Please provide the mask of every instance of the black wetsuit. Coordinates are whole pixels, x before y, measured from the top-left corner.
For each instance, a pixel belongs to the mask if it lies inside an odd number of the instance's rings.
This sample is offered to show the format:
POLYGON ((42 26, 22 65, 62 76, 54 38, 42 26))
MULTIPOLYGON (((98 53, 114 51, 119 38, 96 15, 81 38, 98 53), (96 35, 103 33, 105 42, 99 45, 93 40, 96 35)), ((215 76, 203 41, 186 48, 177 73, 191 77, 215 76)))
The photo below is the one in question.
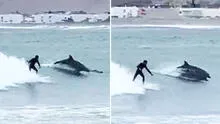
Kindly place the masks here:
POLYGON ((28 61, 29 65, 29 69, 31 72, 31 69, 35 70, 37 74, 38 71, 36 67, 35 68, 35 64, 36 62, 39 66, 40 68, 40 64, 37 58, 32 58, 32 59, 28 61))
POLYGON ((145 80, 145 77, 142 71, 143 67, 144 68, 152 75, 151 71, 148 69, 145 63, 140 63, 137 67, 137 69, 133 79, 133 82, 136 78, 138 74, 139 75, 142 77, 143 84, 145 80))

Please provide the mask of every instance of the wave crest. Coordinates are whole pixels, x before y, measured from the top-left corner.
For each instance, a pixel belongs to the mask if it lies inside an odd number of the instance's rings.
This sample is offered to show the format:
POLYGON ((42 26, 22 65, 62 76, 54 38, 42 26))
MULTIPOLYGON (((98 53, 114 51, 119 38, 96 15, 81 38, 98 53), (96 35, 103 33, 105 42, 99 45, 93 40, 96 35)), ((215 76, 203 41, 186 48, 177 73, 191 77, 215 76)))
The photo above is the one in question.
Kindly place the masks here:
POLYGON ((8 86, 15 86, 18 84, 28 83, 41 82, 50 82, 50 81, 49 77, 44 77, 40 75, 35 73, 34 71, 30 72, 28 68, 28 66, 24 58, 20 59, 16 57, 10 56, 8 56, 0 52, 0 78, 0 89, 7 89, 8 86))

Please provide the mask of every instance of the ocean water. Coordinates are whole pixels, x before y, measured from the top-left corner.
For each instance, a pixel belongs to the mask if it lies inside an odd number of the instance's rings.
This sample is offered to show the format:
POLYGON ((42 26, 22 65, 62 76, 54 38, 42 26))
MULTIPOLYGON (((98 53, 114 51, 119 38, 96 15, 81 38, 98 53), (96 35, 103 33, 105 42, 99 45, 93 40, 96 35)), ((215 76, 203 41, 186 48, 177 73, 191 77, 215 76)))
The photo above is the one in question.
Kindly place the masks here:
POLYGON ((112 115, 112 123, 117 124, 216 124, 220 123, 220 86, 219 82, 220 78, 220 72, 218 68, 220 61, 220 28, 205 26, 184 26, 180 25, 170 26, 138 26, 132 25, 134 26, 113 26, 112 31, 112 55, 110 83, 112 102, 112 115), (188 60, 189 64, 197 66, 207 71, 211 75, 211 79, 206 82, 194 82, 184 81, 174 77, 179 75, 176 71, 176 67, 182 65, 184 60, 188 60), (133 75, 136 69, 136 65, 143 61, 144 59, 148 59, 148 67, 154 74, 154 76, 150 76, 145 70, 144 72, 146 80, 145 85, 142 85, 141 78, 137 77, 136 81, 132 82, 133 75))
POLYGON ((49 26, 45 25, 43 26, 1 26, 0 29, 0 82, 0 122, 4 124, 71 124, 75 123, 80 124, 104 124, 109 123, 109 72, 109 26, 55 26, 57 25, 49 26), (73 58, 81 62, 89 68, 103 71, 103 74, 89 73, 85 73, 81 76, 77 76, 54 69, 53 64, 56 61, 66 59, 70 53, 73 57, 73 58), (26 60, 29 60, 37 54, 41 57, 39 59, 42 66, 37 74, 33 71, 29 72, 26 60))

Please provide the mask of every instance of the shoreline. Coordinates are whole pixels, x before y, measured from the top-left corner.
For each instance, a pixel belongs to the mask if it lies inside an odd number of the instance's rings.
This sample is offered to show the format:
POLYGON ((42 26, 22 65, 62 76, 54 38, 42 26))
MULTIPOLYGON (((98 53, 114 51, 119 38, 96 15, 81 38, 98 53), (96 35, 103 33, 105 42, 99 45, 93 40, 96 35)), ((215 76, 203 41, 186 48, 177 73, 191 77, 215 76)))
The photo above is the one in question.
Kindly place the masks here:
POLYGON ((220 25, 216 26, 210 25, 190 25, 174 24, 166 24, 168 25, 160 24, 136 24, 138 25, 130 24, 127 24, 123 25, 113 25, 110 27, 115 28, 174 28, 189 29, 220 29, 220 25))
POLYGON ((24 30, 41 29, 60 29, 64 30, 73 29, 108 29, 110 28, 110 24, 108 23, 98 23, 100 24, 94 23, 96 24, 0 24, 0 30, 3 29, 15 29, 20 30, 18 29, 24 30))
POLYGON ((51 26, 85 26, 83 25, 88 26, 97 26, 106 25, 110 25, 110 22, 99 22, 97 23, 24 23, 10 24, 0 24, 0 26, 40 26, 44 25, 51 26))
POLYGON ((220 26, 220 19, 207 19, 203 18, 199 19, 195 18, 189 18, 183 17, 180 19, 170 19, 164 18, 160 19, 156 18, 136 18, 120 19, 112 19, 112 25, 189 25, 206 26, 220 26))

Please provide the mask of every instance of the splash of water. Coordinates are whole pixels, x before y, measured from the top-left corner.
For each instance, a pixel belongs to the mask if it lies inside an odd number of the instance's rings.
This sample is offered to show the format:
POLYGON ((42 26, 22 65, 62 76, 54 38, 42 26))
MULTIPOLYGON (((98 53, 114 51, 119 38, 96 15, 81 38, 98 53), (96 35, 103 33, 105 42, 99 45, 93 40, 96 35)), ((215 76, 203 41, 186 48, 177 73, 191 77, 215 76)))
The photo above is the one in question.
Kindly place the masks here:
POLYGON ((120 65, 113 62, 111 62, 111 69, 110 80, 111 96, 113 96, 123 94, 144 94, 146 89, 159 90, 159 87, 155 84, 154 84, 147 82, 146 85, 143 86, 142 83, 142 81, 137 79, 134 83, 132 80, 133 76, 133 74, 130 70, 125 67, 121 66, 120 65))
POLYGON ((18 84, 28 83, 41 82, 46 82, 44 83, 50 82, 49 77, 44 77, 40 75, 35 73, 34 71, 30 72, 28 68, 28 66, 25 60, 26 59, 20 59, 16 57, 10 56, 8 56, 0 52, 0 85, 0 89, 7 89, 8 86, 15 86, 18 84))

